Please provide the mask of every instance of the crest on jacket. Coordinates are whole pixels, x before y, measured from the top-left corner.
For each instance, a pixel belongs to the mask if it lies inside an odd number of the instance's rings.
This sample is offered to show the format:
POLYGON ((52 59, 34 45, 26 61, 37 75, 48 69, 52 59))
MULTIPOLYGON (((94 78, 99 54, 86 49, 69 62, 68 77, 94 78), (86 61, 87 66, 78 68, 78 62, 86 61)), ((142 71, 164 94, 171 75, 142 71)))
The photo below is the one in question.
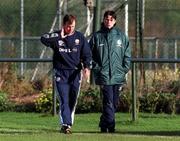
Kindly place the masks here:
POLYGON ((117 40, 116 46, 118 47, 122 47, 122 40, 118 39, 120 40, 117 40))

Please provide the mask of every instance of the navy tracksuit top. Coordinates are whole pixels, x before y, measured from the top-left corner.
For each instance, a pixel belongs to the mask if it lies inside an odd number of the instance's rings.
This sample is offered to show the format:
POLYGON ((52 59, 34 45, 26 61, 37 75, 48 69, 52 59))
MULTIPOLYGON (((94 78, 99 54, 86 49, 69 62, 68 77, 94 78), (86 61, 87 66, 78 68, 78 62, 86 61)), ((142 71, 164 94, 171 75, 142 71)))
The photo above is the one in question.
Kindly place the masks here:
POLYGON ((90 68, 91 64, 91 54, 90 47, 87 41, 83 35, 83 34, 77 31, 73 32, 75 33, 71 35, 64 38, 61 37, 61 31, 56 31, 52 33, 46 33, 41 37, 41 41, 43 44, 52 48, 54 53, 53 56, 53 67, 57 70, 68 70, 81 69, 82 67, 86 68, 90 68))
POLYGON ((60 108, 61 112, 60 116, 62 126, 72 126, 74 118, 75 107, 77 102, 78 92, 79 94, 80 80, 80 71, 82 68, 90 68, 91 64, 91 52, 90 47, 87 41, 83 35, 80 32, 76 31, 71 35, 64 38, 61 37, 61 31, 56 31, 52 33, 47 33, 42 36, 41 38, 41 42, 45 45, 51 47, 53 50, 53 66, 56 71, 55 76, 56 84, 58 92, 60 99, 60 108))

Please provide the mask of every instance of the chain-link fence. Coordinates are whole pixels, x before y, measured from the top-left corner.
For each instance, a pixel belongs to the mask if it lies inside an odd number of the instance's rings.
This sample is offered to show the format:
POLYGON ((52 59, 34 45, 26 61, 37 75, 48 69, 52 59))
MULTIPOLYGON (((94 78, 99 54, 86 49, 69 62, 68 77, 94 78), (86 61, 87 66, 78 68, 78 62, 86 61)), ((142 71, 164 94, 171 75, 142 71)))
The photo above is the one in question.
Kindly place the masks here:
MULTIPOLYGON (((136 0, 136 2, 140 2, 136 6, 136 31, 139 30, 139 35, 137 36, 135 32, 135 39, 131 41, 137 43, 134 46, 133 54, 135 57, 152 58, 158 58, 175 59, 180 58, 180 47, 179 49, 180 41, 180 32, 179 28, 180 20, 180 1, 176 0, 161 0, 157 1, 153 0, 136 0), (137 44, 138 38, 141 38, 137 44), (140 17, 137 17, 139 13, 140 17)), ((178 86, 180 76, 179 73, 179 68, 180 64, 176 63, 146 63, 142 64, 140 62, 137 66, 136 77, 138 91, 138 95, 150 93, 175 93, 177 96, 180 93, 178 89, 179 85, 178 86), (176 88, 176 92, 172 89, 176 88)), ((132 37, 134 36, 129 36, 132 37)))
POLYGON ((180 55, 180 50, 178 47, 180 44, 180 26, 179 28, 180 20, 180 1, 176 0, 161 0, 157 1, 153 0, 150 1, 146 0, 144 6, 145 4, 144 17, 144 37, 146 38, 150 38, 144 41, 144 55, 145 57, 166 58, 180 58, 179 53, 180 55))
MULTIPOLYGON (((143 12, 144 17, 143 18, 143 57, 148 58, 180 58, 180 32, 179 28, 180 22, 180 0, 127 0, 128 8, 128 13, 125 12, 126 0, 101 0, 101 14, 100 18, 102 21, 103 14, 105 10, 110 9, 115 10, 117 14, 117 26, 121 28, 125 32, 125 27, 127 23, 128 25, 128 32, 130 39, 132 48, 132 52, 137 57, 141 56, 141 51, 138 44, 137 48, 135 44, 138 25, 137 18, 137 12, 143 12), (142 6, 144 7, 144 11, 138 11, 136 2, 140 1, 144 2, 142 6), (125 19, 125 14, 128 14, 128 23, 125 19)), ((40 43, 39 38, 42 33, 47 32, 53 29, 56 30, 61 26, 62 21, 62 17, 67 13, 71 13, 77 16, 77 29, 86 34, 88 25, 91 24, 89 29, 90 35, 93 31, 93 20, 89 20, 92 18, 93 8, 90 12, 89 18, 88 15, 88 8, 84 4, 84 0, 23 0, 24 16, 23 14, 24 21, 24 37, 23 56, 26 58, 37 58, 41 56, 44 58, 51 57, 52 53, 50 49, 46 49, 44 55, 42 53, 45 47, 40 43)), ((22 5, 20 0, 0 0, 0 18, 1 16, 0 25, 0 52, 1 58, 14 57, 20 58, 22 53, 21 46, 21 23, 22 18, 21 15, 22 5)), ((33 74, 33 69, 37 67, 37 62, 30 65, 25 63, 25 69, 31 69, 33 74)), ((92 0, 95 7, 96 5, 96 0, 92 0)), ((152 65, 148 63, 148 67, 152 68, 152 65)), ((51 66, 47 66, 46 70, 50 69, 51 66)), ((170 65, 174 67, 176 66, 170 65)))
MULTIPOLYGON (((44 32, 49 32, 53 30, 57 30, 61 25, 63 16, 67 13, 71 13, 77 16, 77 30, 78 30, 84 33, 87 31, 87 26, 90 24, 89 32, 92 33, 93 29, 92 30, 93 24, 93 20, 88 21, 88 8, 84 4, 83 0, 50 0, 23 0, 23 17, 24 27, 23 32, 24 36, 23 55, 24 58, 44 58, 51 57, 52 55, 51 49, 47 49, 40 43, 39 38, 44 32)), ((1 20, 0 21, 0 50, 1 58, 21 58, 22 53, 21 38, 22 10, 22 1, 18 0, 9 0, 5 1, 1 0, 0 11, 1 20)), ((113 9, 117 11, 118 17, 123 17, 118 21, 118 25, 122 25, 122 28, 124 28, 123 22, 124 16, 124 12, 119 8, 122 4, 124 0, 118 1, 109 1, 107 0, 101 3, 102 8, 101 17, 106 9, 113 9)), ((35 63, 23 63, 25 72, 31 72, 27 75, 34 75, 34 69, 38 68, 39 75, 43 73, 39 70, 46 70, 44 71, 50 70, 52 66, 48 66, 43 63, 39 64, 35 63), (44 64, 48 68, 44 69, 44 64)), ((16 67, 20 68, 22 64, 17 63, 16 67)), ((94 15, 92 14, 94 9, 91 10, 90 19, 94 15)), ((20 69, 16 69, 20 71, 20 69)))

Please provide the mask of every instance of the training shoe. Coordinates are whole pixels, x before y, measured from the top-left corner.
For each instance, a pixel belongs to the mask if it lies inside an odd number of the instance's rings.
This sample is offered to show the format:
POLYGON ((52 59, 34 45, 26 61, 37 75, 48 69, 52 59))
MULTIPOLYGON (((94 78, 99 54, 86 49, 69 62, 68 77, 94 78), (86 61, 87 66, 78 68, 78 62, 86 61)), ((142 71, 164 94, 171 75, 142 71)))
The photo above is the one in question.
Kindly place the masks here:
POLYGON ((64 133, 67 134, 72 134, 71 128, 68 127, 68 129, 67 127, 64 133))
POLYGON ((63 126, 62 125, 61 130, 60 132, 66 134, 72 134, 71 128, 67 126, 63 126))

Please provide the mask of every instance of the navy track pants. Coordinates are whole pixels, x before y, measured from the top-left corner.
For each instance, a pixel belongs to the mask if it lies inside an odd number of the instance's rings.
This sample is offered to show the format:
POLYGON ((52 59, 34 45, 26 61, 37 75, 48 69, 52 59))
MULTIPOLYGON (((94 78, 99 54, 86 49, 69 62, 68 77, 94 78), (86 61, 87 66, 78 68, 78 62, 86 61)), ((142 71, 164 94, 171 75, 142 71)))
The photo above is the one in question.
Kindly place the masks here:
POLYGON ((72 126, 74 121, 75 108, 77 103, 78 95, 79 95, 80 85, 81 75, 79 70, 60 70, 62 71, 58 71, 58 72, 56 75, 56 87, 59 95, 60 105, 60 110, 59 112, 61 125, 66 126, 72 126))
POLYGON ((115 127, 115 114, 118 101, 120 91, 119 93, 120 84, 119 86, 119 84, 117 85, 103 85, 100 87, 103 99, 103 109, 102 114, 100 118, 100 122, 99 125, 100 127, 105 129, 108 128, 114 129, 115 127))

